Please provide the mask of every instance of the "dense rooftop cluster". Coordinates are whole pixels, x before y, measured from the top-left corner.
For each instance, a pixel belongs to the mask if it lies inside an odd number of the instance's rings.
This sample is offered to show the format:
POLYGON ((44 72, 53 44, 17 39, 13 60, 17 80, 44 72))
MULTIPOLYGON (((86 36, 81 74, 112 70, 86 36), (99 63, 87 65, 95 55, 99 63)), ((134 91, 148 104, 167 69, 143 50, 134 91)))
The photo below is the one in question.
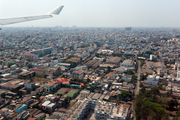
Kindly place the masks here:
POLYGON ((38 120, 42 119, 70 120, 92 119, 101 120, 132 120, 133 118, 140 119, 164 119, 178 118, 180 114, 179 104, 180 96, 180 61, 179 56, 180 46, 179 48, 180 33, 178 29, 164 28, 135 28, 131 29, 117 28, 63 28, 59 27, 49 28, 4 28, 0 33, 0 110, 0 115, 1 119, 29 120, 38 120))

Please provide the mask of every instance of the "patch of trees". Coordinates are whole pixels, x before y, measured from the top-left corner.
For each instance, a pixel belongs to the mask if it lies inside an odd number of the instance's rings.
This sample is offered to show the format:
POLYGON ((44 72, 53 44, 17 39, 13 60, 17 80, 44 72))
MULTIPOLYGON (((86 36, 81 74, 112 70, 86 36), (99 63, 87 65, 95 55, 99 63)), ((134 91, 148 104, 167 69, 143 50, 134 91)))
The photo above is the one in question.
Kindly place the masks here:
POLYGON ((131 93, 130 93, 127 91, 122 90, 121 92, 122 93, 118 95, 118 99, 121 100, 127 101, 128 100, 133 98, 131 97, 135 96, 131 93))
POLYGON ((71 58, 74 57, 74 55, 70 55, 66 58, 69 59, 71 58))
POLYGON ((148 73, 144 74, 146 75, 142 74, 141 73, 140 80, 142 81, 146 80, 148 76, 148 73))
POLYGON ((144 60, 141 60, 140 67, 141 65, 141 69, 144 63, 144 60))
POLYGON ((130 69, 126 72, 125 73, 129 75, 134 75, 134 71, 130 69))
POLYGON ((73 68, 77 66, 79 64, 75 62, 71 62, 69 61, 65 63, 70 63, 70 68, 73 68))
POLYGON ((32 64, 28 64, 27 68, 28 67, 29 68, 33 68, 33 65, 32 64))
POLYGON ((11 67, 9 66, 16 64, 14 63, 8 63, 7 65, 9 69, 11 67))
POLYGON ((136 105, 135 109, 136 115, 136 119, 140 120, 141 119, 145 120, 147 119, 151 119, 158 120, 156 119, 163 120, 168 120, 169 118, 169 116, 166 112, 165 114, 165 110, 174 111, 178 110, 178 104, 177 100, 175 100, 170 97, 172 93, 171 91, 170 91, 162 96, 159 91, 162 87, 161 85, 157 87, 153 87, 151 90, 147 90, 143 87, 140 91, 135 100, 136 105))
POLYGON ((133 75, 131 81, 128 83, 135 83, 137 80, 137 76, 135 75, 133 75))

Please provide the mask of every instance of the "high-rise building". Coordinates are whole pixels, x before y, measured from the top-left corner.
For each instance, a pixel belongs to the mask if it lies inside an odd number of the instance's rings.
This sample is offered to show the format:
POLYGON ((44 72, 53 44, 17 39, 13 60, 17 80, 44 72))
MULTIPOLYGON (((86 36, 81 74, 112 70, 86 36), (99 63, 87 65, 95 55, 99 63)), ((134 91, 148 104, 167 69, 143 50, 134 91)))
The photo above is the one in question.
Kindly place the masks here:
POLYGON ((127 31, 131 31, 131 27, 126 27, 125 30, 127 31))

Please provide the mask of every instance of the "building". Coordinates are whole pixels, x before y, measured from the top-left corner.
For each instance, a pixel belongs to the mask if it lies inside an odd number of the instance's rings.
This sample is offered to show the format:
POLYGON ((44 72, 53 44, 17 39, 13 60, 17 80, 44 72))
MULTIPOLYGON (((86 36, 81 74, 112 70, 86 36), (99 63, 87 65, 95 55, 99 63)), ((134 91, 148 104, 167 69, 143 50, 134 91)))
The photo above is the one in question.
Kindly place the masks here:
POLYGON ((84 64, 88 67, 91 67, 97 62, 99 61, 95 59, 93 60, 91 60, 84 64))
POLYGON ((135 56, 134 51, 126 51, 125 50, 124 55, 130 56, 134 56, 134 54, 135 56))
POLYGON ((10 66, 10 70, 16 70, 17 69, 17 65, 15 64, 10 66))
POLYGON ((77 79, 82 80, 84 77, 84 72, 80 70, 76 71, 75 71, 71 73, 71 78, 73 79, 77 79))
POLYGON ((36 77, 37 76, 41 76, 42 78, 45 74, 45 67, 41 66, 36 67, 38 68, 32 68, 29 70, 35 72, 36 77))
POLYGON ((34 83, 29 80, 24 80, 24 87, 28 89, 33 89, 35 87, 35 83, 34 83))
POLYGON ((29 116, 30 118, 30 113, 27 111, 22 111, 21 113, 17 115, 17 120, 26 120, 29 116))
POLYGON ((42 56, 44 54, 50 53, 53 49, 52 47, 47 47, 49 48, 45 48, 36 50, 30 51, 31 54, 37 54, 35 55, 42 56))
POLYGON ((50 114, 51 113, 55 110, 56 106, 56 104, 55 103, 51 103, 46 106, 46 112, 47 110, 50 114))
POLYGON ((38 61, 38 55, 29 53, 24 53, 23 55, 22 53, 22 58, 25 59, 29 61, 34 61, 34 62, 38 61))
POLYGON ((126 27, 125 30, 127 31, 131 31, 131 27, 126 27))
POLYGON ((82 90, 80 93, 80 97, 82 98, 86 98, 90 95, 90 91, 86 90, 82 90))
POLYGON ((118 68, 116 68, 113 70, 121 73, 123 73, 127 71, 127 68, 122 66, 118 68))
POLYGON ((56 106, 56 103, 51 103, 51 101, 45 101, 42 105, 42 109, 50 113, 51 113, 55 110, 56 106))
POLYGON ((98 120, 108 120, 106 119, 111 118, 111 115, 113 111, 113 105, 111 103, 103 102, 97 102, 97 104, 94 110, 95 115, 95 119, 98 120))
POLYGON ((60 67, 47 67, 49 68, 45 68, 45 74, 53 76, 57 76, 60 75, 61 71, 60 67))
POLYGON ((155 58, 155 55, 150 54, 152 55, 150 55, 150 59, 152 62, 155 58))
POLYGON ((126 67, 133 67, 134 66, 134 62, 131 60, 124 60, 122 64, 121 65, 121 66, 126 67))
POLYGON ((42 109, 45 110, 46 110, 46 106, 50 104, 52 102, 49 101, 45 101, 42 105, 42 109))
POLYGON ((24 110, 27 110, 27 105, 25 104, 24 104, 20 105, 20 106, 16 108, 16 112, 19 113, 20 113, 24 110))
POLYGON ((105 64, 114 64, 119 65, 119 64, 121 60, 121 58, 119 57, 113 57, 109 58, 108 60, 106 60, 105 64))
POLYGON ((35 76, 35 72, 31 71, 25 71, 23 72, 22 72, 18 75, 25 78, 31 78, 35 76))
POLYGON ((132 77, 132 75, 124 75, 120 78, 123 80, 127 81, 131 81, 132 77))
POLYGON ((128 112, 130 108, 130 106, 126 104, 120 104, 120 105, 113 108, 113 114, 112 115, 115 120, 127 120, 128 118, 128 112))
POLYGON ((57 83, 51 82, 50 82, 44 86, 44 89, 46 93, 50 93, 54 92, 57 86, 58 86, 57 83))
POLYGON ((4 116, 10 115, 9 114, 9 109, 5 108, 3 108, 0 110, 0 114, 4 116))
POLYGON ((83 119, 83 117, 88 115, 90 113, 88 112, 94 110, 94 119, 99 120, 106 120, 110 119, 117 120, 127 120, 127 119, 129 116, 130 110, 130 106, 126 104, 122 104, 118 106, 113 105, 112 103, 99 101, 88 99, 84 98, 86 99, 79 99, 73 106, 72 108, 65 113, 61 115, 61 119, 74 120, 79 120, 83 119))
POLYGON ((149 83, 153 85, 158 85, 160 76, 150 75, 148 75, 146 83, 149 83))
POLYGON ((176 80, 179 81, 180 81, 180 71, 177 71, 177 76, 176 80))

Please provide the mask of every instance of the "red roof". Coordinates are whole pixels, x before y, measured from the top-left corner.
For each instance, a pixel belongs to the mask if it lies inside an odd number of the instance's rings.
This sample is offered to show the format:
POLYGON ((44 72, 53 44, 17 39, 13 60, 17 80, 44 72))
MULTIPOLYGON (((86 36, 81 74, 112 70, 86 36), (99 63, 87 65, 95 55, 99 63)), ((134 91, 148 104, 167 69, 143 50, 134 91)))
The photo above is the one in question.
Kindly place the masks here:
POLYGON ((72 72, 74 73, 81 74, 84 72, 80 70, 77 71, 72 72))
POLYGON ((29 82, 31 80, 24 80, 24 82, 29 82))
POLYGON ((69 79, 62 77, 64 78, 57 78, 56 80, 61 83, 66 83, 70 81, 69 79))
POLYGON ((49 83, 58 83, 58 84, 62 82, 58 81, 52 81, 49 83))
POLYGON ((23 53, 25 54, 22 54, 22 56, 38 56, 35 54, 27 53, 23 53))

